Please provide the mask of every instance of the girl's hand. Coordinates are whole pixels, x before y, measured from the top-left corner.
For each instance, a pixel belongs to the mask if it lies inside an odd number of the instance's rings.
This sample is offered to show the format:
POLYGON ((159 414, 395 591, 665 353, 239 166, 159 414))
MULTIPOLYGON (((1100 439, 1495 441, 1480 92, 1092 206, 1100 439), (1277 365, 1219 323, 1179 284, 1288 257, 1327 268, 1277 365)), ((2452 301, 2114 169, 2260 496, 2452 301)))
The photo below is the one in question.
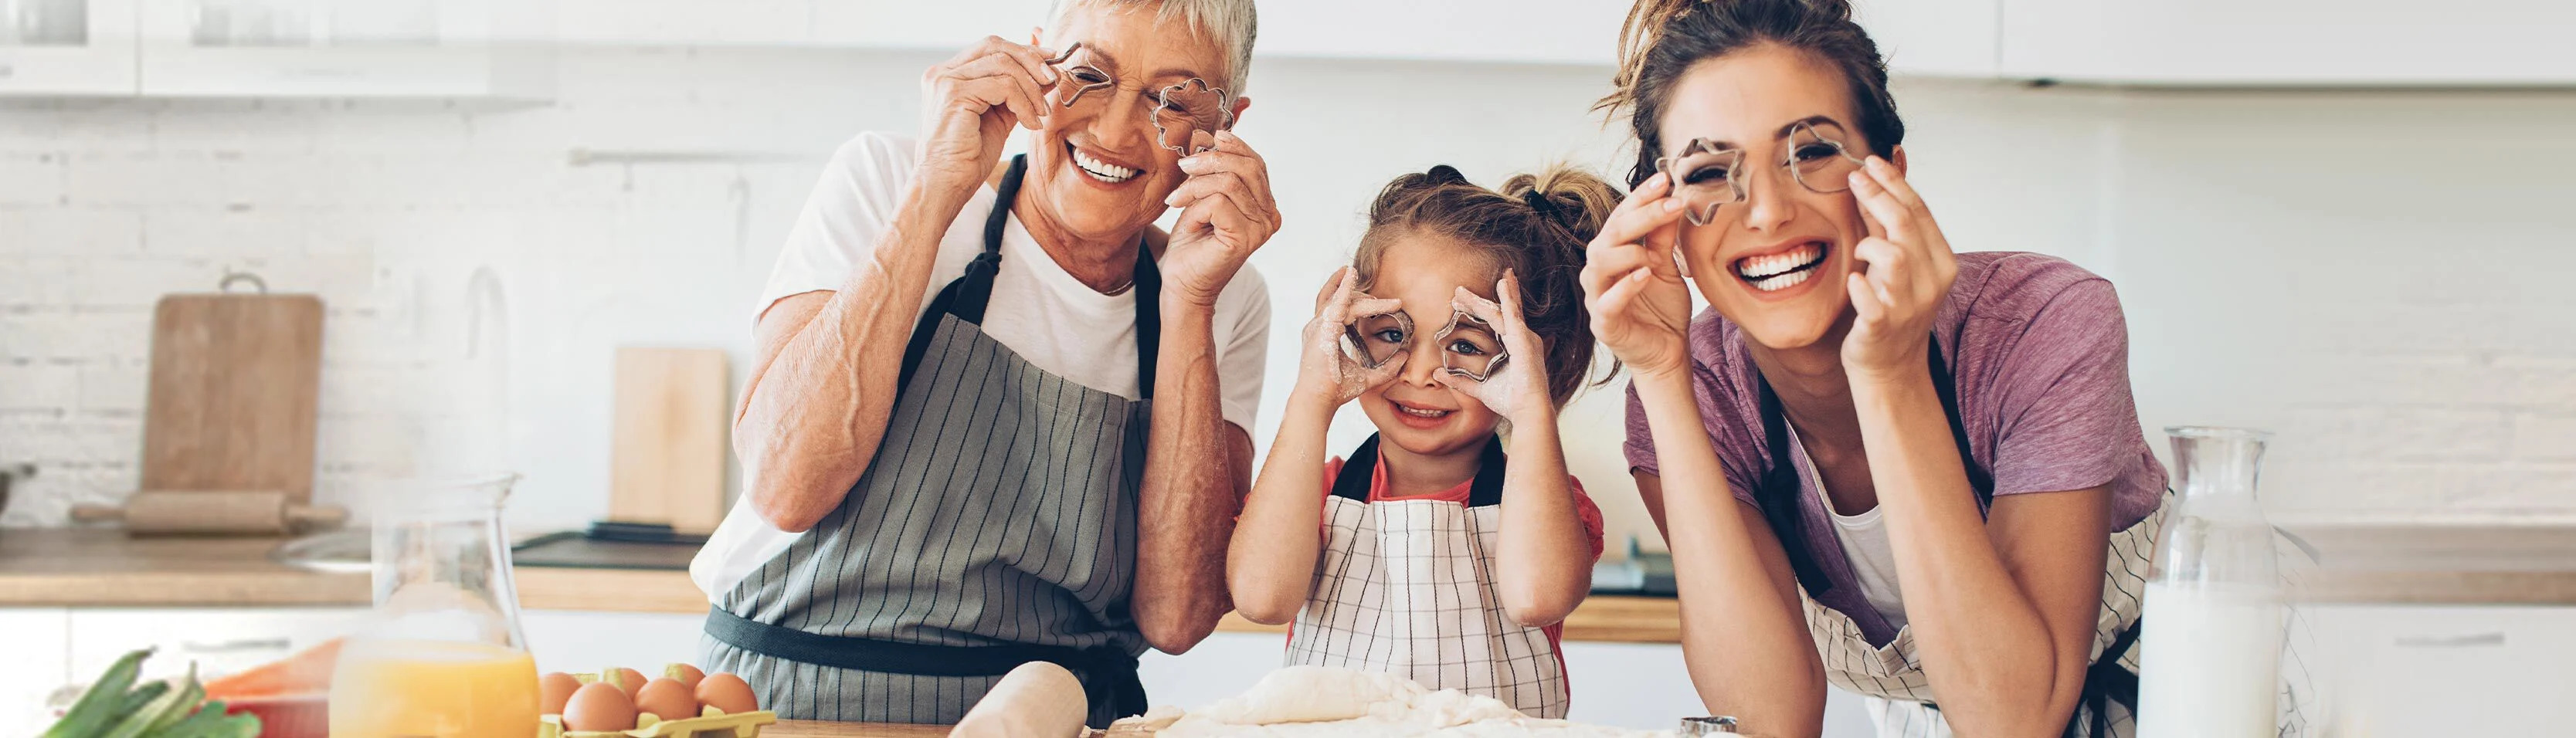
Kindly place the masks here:
POLYGON ((1856 379, 1875 380, 1892 379, 1924 371, 1931 324, 1957 274, 1955 255, 1920 197, 1897 169, 1883 158, 1871 156, 1861 170, 1850 174, 1851 190, 1861 206, 1868 234, 1854 249, 1854 256, 1867 266, 1847 276, 1846 288, 1857 315, 1840 353, 1847 372, 1856 379))
POLYGON ((1454 310, 1468 314, 1492 326, 1508 357, 1503 367, 1480 381, 1445 368, 1435 373, 1436 380, 1454 390, 1475 398, 1489 409, 1517 425, 1526 422, 1546 422, 1544 414, 1554 411, 1542 345, 1526 327, 1517 277, 1508 270, 1495 286, 1502 303, 1482 299, 1462 286, 1457 288, 1451 304, 1454 310))
POLYGON ((1376 368, 1367 368, 1353 358, 1344 347, 1345 332, 1354 316, 1385 314, 1403 309, 1400 300, 1369 297, 1356 289, 1357 276, 1348 266, 1337 271, 1319 305, 1317 316, 1302 329, 1299 374, 1294 395, 1324 400, 1335 408, 1400 375, 1408 351, 1376 368))
POLYGON ((1686 333, 1690 318, 1690 294, 1681 263, 1676 259, 1676 240, 1683 211, 1682 202, 1671 197, 1669 176, 1659 172, 1640 184, 1606 219, 1603 228, 1587 248, 1587 263, 1580 276, 1594 335, 1638 376, 1683 371, 1688 357, 1686 333))

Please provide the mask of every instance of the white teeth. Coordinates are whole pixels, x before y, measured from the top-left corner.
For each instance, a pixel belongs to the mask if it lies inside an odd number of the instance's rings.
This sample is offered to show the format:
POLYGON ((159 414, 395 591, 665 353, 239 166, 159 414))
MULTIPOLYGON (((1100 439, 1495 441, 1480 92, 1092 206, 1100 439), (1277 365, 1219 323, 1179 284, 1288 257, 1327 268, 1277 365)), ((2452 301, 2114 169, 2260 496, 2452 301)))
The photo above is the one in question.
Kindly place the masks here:
POLYGON ((1775 291, 1795 286, 1802 283, 1815 273, 1812 269, 1758 280, 1752 283, 1755 289, 1765 292, 1775 291))
POLYGON ((1394 406, 1401 412, 1418 417, 1433 418, 1442 417, 1453 411, 1441 410, 1426 410, 1413 408, 1400 405, 1394 406))
POLYGON ((1080 169, 1098 179, 1113 183, 1122 182, 1132 178, 1139 172, 1135 169, 1108 164, 1086 154, 1076 147, 1071 150, 1073 160, 1080 169))
POLYGON ((1820 247, 1814 244, 1807 244, 1782 253, 1739 260, 1737 273, 1745 279, 1759 281, 1775 278, 1786 272, 1811 266, 1821 261, 1822 252, 1820 247))

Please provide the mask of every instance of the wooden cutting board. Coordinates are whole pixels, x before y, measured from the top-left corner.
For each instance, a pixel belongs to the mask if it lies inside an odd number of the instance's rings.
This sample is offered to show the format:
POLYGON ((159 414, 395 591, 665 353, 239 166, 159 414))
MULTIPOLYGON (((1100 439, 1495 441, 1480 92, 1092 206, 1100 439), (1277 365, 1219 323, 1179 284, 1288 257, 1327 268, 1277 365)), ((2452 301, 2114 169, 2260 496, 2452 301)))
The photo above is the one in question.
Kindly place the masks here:
POLYGON ((681 532, 702 534, 714 531, 724 514, 726 439, 731 418, 726 353, 716 349, 620 347, 616 356, 610 519, 621 522, 664 523, 681 532))
POLYGON ((324 311, 320 299, 310 295, 221 294, 180 294, 166 296, 156 305, 140 483, 145 490, 272 490, 285 492, 292 501, 310 503, 315 469, 316 420, 324 311))

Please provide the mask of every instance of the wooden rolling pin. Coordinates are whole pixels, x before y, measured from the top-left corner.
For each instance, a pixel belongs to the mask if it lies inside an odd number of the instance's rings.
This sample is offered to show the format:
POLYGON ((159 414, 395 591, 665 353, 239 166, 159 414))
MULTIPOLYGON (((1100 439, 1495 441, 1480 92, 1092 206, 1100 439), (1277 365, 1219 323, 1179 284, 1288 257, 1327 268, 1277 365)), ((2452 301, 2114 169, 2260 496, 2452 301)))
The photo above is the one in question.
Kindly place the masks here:
POLYGON ((1047 662, 1029 662, 1014 669, 997 682, 961 719, 950 734, 951 738, 1073 738, 1082 735, 1089 709, 1086 693, 1078 679, 1063 667, 1047 662))
POLYGON ((133 494, 123 506, 82 504, 72 507, 71 518, 84 523, 122 522, 129 535, 239 535, 246 536, 283 535, 339 525, 346 520, 346 511, 336 507, 307 505, 291 501, 283 491, 173 491, 145 490, 133 494))

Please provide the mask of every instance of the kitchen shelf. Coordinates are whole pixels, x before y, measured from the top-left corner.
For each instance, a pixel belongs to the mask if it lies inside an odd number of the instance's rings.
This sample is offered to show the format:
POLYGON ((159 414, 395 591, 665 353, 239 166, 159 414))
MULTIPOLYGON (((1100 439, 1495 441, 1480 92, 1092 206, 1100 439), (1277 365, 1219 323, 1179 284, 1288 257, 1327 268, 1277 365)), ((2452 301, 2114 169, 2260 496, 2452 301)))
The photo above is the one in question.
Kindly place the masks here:
POLYGON ((470 48, 446 46, 204 47, 155 43, 146 44, 140 57, 138 94, 147 97, 434 99, 542 102, 553 95, 551 54, 537 48, 470 48))
MULTIPOLYGON (((136 24, 133 0, 87 0, 83 8, 83 30, 76 43, 27 44, 23 43, 0 44, 0 97, 97 97, 130 96, 136 93, 136 24)), ((14 19, 0 18, 0 23, 11 23, 14 19)))

